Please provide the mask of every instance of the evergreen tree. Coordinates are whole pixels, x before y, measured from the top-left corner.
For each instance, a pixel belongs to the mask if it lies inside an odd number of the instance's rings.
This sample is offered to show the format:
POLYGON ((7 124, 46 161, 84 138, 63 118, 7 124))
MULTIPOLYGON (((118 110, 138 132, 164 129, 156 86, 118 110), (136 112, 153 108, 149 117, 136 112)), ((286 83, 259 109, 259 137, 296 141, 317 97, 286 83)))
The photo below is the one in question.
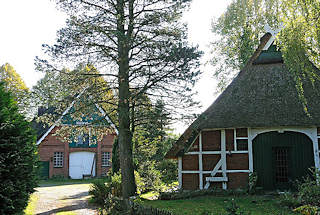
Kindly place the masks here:
MULTIPOLYGON (((186 26, 178 22, 189 1, 163 0, 107 0, 103 1, 97 0, 79 0, 63 1, 57 0, 57 5, 69 15, 67 26, 59 31, 56 46, 46 46, 48 53, 53 57, 49 61, 39 60, 37 64, 40 71, 59 71, 58 66, 67 61, 76 62, 91 62, 98 67, 102 75, 108 82, 110 89, 114 90, 117 100, 113 104, 118 116, 120 160, 123 198, 127 199, 136 193, 135 187, 132 154, 132 140, 135 126, 130 115, 133 104, 144 107, 145 103, 135 103, 141 95, 148 95, 152 101, 159 99, 164 100, 167 108, 173 111, 182 110, 186 113, 194 104, 191 98, 191 89, 200 73, 194 70, 198 67, 201 53, 187 44, 186 26)), ((88 76, 80 76, 77 78, 82 79, 88 76)), ((92 95, 98 94, 94 91, 91 91, 92 95)))
POLYGON ((37 161, 34 131, 32 129, 30 125, 18 111, 17 103, 14 100, 14 96, 12 96, 10 92, 6 92, 5 88, 5 84, 0 82, 0 182, 0 214, 20 214, 26 206, 28 202, 29 195, 33 192, 36 185, 36 169, 37 161))

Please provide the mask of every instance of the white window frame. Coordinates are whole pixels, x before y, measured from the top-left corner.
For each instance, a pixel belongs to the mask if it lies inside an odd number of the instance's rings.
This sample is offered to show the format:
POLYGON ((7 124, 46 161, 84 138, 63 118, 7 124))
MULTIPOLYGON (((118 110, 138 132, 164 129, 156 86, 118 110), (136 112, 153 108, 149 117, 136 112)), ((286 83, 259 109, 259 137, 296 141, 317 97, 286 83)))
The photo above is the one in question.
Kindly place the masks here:
POLYGON ((53 161, 53 167, 58 168, 64 167, 63 166, 64 155, 63 152, 54 152, 53 161))
POLYGON ((111 153, 109 152, 102 152, 101 157, 101 163, 102 167, 110 167, 111 165, 111 161, 110 163, 111 157, 111 153))

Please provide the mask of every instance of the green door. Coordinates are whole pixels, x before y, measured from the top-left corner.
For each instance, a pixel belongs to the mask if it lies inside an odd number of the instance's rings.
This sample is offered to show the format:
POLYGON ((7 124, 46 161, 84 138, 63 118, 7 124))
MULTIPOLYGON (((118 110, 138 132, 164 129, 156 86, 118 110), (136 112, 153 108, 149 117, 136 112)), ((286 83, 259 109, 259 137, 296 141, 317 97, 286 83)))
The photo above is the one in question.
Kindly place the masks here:
POLYGON ((40 178, 43 179, 48 179, 49 177, 49 161, 41 161, 40 164, 40 178))
POLYGON ((253 160, 254 170, 258 175, 257 186, 262 187, 267 190, 282 189, 288 189, 292 187, 292 182, 297 179, 300 179, 308 174, 310 167, 314 166, 313 145, 311 140, 304 134, 296 132, 286 132, 282 133, 276 132, 266 132, 268 133, 259 134, 253 141, 253 160))

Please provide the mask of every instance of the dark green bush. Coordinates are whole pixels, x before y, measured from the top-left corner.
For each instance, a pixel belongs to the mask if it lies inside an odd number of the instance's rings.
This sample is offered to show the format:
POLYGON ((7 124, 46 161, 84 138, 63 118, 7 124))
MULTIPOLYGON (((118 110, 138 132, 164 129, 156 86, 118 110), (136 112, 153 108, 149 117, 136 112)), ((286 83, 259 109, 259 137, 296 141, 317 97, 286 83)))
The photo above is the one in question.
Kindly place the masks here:
POLYGON ((93 182, 89 191, 89 195, 91 195, 91 202, 100 206, 106 205, 105 204, 106 199, 108 199, 110 194, 111 194, 111 186, 107 186, 110 185, 104 181, 106 180, 99 179, 94 181, 93 182))
POLYGON ((24 209, 27 206, 29 195, 33 192, 36 185, 37 173, 36 166, 37 168, 37 159, 35 141, 35 134, 29 122, 27 122, 23 116, 19 114, 17 105, 10 93, 5 91, 2 83, 0 83, 0 182, 0 214, 20 214, 24 209))

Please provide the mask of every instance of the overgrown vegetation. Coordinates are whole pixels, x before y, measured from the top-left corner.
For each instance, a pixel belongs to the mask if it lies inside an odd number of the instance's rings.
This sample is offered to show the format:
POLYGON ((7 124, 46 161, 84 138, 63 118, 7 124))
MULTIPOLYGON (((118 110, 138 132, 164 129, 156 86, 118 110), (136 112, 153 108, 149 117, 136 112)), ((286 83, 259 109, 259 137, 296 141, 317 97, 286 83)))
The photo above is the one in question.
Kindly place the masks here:
POLYGON ((0 182, 0 214, 17 214, 21 213, 27 205, 30 194, 33 192, 37 182, 36 174, 37 160, 34 131, 32 129, 29 122, 27 122, 23 116, 19 113, 17 104, 10 92, 6 92, 4 88, 4 84, 0 82, 0 182))
POLYGON ((319 171, 311 170, 312 174, 304 179, 304 180, 296 182, 297 188, 297 192, 291 193, 292 192, 287 192, 281 195, 281 199, 280 200, 281 204, 295 210, 296 212, 300 212, 302 214, 318 214, 319 211, 320 213, 320 187, 318 183, 319 181, 319 171))

